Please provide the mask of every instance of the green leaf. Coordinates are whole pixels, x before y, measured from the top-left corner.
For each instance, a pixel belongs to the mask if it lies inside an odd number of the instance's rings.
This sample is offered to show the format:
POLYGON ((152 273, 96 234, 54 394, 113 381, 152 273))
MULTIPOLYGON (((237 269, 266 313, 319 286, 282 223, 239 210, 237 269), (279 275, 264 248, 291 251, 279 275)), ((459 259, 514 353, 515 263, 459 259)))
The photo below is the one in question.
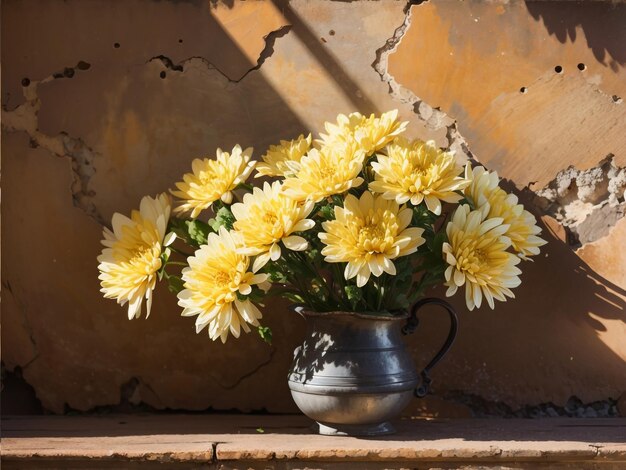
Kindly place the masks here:
POLYGON ((288 278, 280 267, 274 262, 269 262, 264 266, 264 271, 269 274, 269 278, 272 283, 286 284, 288 282, 288 278))
POLYGON ((362 298, 362 292, 361 288, 360 288, 355 285, 346 285, 344 289, 346 293, 346 295, 349 301, 353 302, 357 302, 361 300, 362 298))
POLYGON ((173 232, 180 238, 184 240, 188 240, 187 220, 175 217, 171 217, 168 226, 168 230, 173 232))
POLYGON ((211 228, 208 224, 197 219, 193 220, 186 221, 188 237, 194 242, 198 245, 206 244, 208 238, 208 234, 211 233, 211 228))
POLYGON ((319 212, 320 216, 325 220, 333 220, 335 219, 334 206, 330 205, 326 205, 322 207, 321 208, 319 212))
POLYGON ((168 290, 173 293, 177 294, 184 289, 184 281, 178 276, 172 275, 168 275, 167 279, 168 283, 168 290))
POLYGON ((235 220, 234 216, 228 207, 224 206, 218 210, 215 218, 210 220, 209 223, 210 227, 216 232, 218 232, 220 227, 224 227, 228 230, 232 230, 235 220))
POLYGON ((267 343, 271 345, 272 343, 272 330, 268 327, 263 326, 259 326, 258 328, 258 332, 261 338, 267 343))
POLYGON ((197 219, 192 220, 188 219, 171 218, 168 227, 170 231, 174 232, 177 236, 179 238, 192 247, 197 248, 201 245, 206 243, 208 234, 211 233, 211 229, 208 224, 197 219))
POLYGON ((256 432, 261 433, 265 433, 265 430, 261 427, 260 427, 256 429, 256 432))

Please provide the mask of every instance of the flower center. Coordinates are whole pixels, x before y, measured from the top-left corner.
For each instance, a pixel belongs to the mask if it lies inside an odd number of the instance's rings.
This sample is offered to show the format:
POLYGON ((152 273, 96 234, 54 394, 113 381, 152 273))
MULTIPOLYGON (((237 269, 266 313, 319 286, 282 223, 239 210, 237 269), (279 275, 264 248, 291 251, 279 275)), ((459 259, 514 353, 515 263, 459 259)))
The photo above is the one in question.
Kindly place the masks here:
POLYGON ((322 168, 320 168, 320 175, 322 179, 325 179, 330 178, 335 176, 337 172, 337 169, 333 166, 325 166, 322 168))
POLYGON ((219 271, 213 275, 213 280, 216 284, 224 287, 229 285, 231 281, 231 277, 229 273, 225 271, 219 271))
POLYGON ((387 225, 376 216, 374 220, 370 220, 368 224, 359 228, 358 239, 358 246, 363 250, 369 253, 382 253, 386 251, 393 242, 393 238, 389 232, 387 225))
POLYGON ((272 212, 266 212, 263 216, 263 220, 266 224, 273 225, 278 221, 278 218, 276 214, 272 212))

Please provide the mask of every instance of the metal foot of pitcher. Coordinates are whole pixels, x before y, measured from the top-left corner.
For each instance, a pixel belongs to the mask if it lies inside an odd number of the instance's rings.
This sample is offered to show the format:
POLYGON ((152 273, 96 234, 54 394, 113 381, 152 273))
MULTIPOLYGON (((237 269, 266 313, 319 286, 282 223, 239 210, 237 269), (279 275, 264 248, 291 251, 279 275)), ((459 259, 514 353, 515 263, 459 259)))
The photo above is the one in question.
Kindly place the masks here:
POLYGON ((315 423, 314 427, 315 431, 322 435, 349 436, 375 436, 391 434, 396 432, 394 427, 388 422, 384 422, 379 424, 329 424, 315 423))

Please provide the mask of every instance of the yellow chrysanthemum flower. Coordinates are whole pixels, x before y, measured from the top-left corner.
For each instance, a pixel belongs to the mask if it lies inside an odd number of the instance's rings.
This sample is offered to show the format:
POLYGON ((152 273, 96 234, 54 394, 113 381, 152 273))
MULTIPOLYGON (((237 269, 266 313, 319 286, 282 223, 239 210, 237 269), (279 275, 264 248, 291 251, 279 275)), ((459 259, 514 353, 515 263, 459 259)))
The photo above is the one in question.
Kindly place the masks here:
POLYGON ((213 233, 209 234, 207 244, 200 247, 193 256, 188 258, 189 267, 183 269, 182 274, 185 289, 178 294, 179 306, 183 307, 182 316, 198 316, 195 323, 197 334, 208 324, 209 337, 213 340, 220 338, 223 343, 226 342, 229 332, 238 339, 242 328, 246 333, 250 331, 249 325, 258 326, 262 314, 249 299, 241 300, 239 296, 245 296, 251 293, 253 285, 257 285, 264 290, 268 288, 267 274, 255 274, 249 271, 249 258, 237 252, 239 245, 234 235, 221 226, 219 234, 213 233))
POLYGON ((162 267, 161 256, 163 247, 174 241, 175 237, 172 233, 165 239, 167 226, 171 210, 171 202, 168 194, 162 194, 154 198, 147 196, 141 200, 139 211, 133 210, 130 218, 118 213, 112 216, 112 231, 107 228, 103 230, 104 239, 101 243, 106 247, 98 258, 102 291, 105 298, 115 298, 120 306, 129 303, 128 314, 129 319, 138 318, 141 314, 143 299, 147 301, 145 316, 149 316, 153 297, 152 292, 156 284, 158 270, 162 267))
POLYGON ((460 176, 464 168, 457 164, 453 152, 445 152, 435 146, 434 141, 424 142, 420 140, 409 141, 399 136, 395 141, 386 146, 385 155, 377 155, 378 162, 372 162, 372 168, 375 173, 375 180, 369 184, 369 189, 374 192, 381 193, 385 199, 394 199, 399 205, 410 201, 412 205, 417 205, 424 201, 430 211, 437 215, 441 214, 441 201, 453 203, 457 203, 463 197, 457 192, 469 185, 469 181, 460 176))
POLYGON ((358 199, 352 195, 347 195, 344 202, 344 207, 335 207, 335 220, 322 223, 324 231, 317 235, 326 246, 321 252, 327 262, 333 263, 344 262, 348 263, 343 274, 347 280, 356 277, 357 286, 362 287, 367 283, 371 274, 378 277, 384 272, 395 276, 396 271, 393 259, 414 253, 425 241, 422 235, 424 230, 420 228, 408 228, 412 218, 412 209, 400 207, 395 201, 387 200, 379 196, 374 196, 367 191, 358 199))
POLYGON ((475 208, 480 208, 486 203, 489 196, 495 191, 499 189, 499 178, 497 172, 490 172, 480 165, 473 169, 468 161, 465 168, 465 179, 471 183, 464 189, 464 196, 473 204, 475 208))
POLYGON ((512 247, 518 254, 523 259, 540 253, 539 247, 548 243, 537 235, 541 233, 541 228, 537 225, 536 219, 529 211, 525 210, 523 205, 518 203, 517 196, 507 193, 498 186, 499 180, 497 173, 487 171, 484 167, 480 166, 473 168, 468 164, 465 171, 466 179, 471 183, 465 190, 465 196, 477 209, 488 203, 489 209, 488 218, 499 217, 503 219, 503 223, 509 225, 506 235, 511 239, 512 247))
POLYGON ((181 200, 179 204, 174 211, 178 213, 190 213, 192 218, 197 218, 201 211, 207 209, 216 201, 220 199, 227 204, 232 203, 232 191, 241 183, 245 182, 257 162, 251 161, 252 147, 242 150, 240 146, 236 144, 231 153, 225 152, 218 148, 216 152, 216 159, 195 159, 192 163, 192 173, 184 174, 182 182, 175 183, 178 190, 171 190, 172 194, 181 200))
POLYGON ((257 163, 256 168, 257 173, 255 177, 265 176, 278 177, 284 177, 292 175, 294 171, 294 163, 299 163, 302 158, 310 150, 312 143, 312 137, 310 133, 306 138, 302 135, 295 139, 290 141, 281 140, 279 145, 271 145, 266 154, 262 156, 263 162, 257 163))
POLYGON ((360 186, 364 181, 359 175, 362 169, 363 153, 354 143, 341 142, 333 145, 311 150, 308 155, 302 158, 296 169, 294 176, 286 179, 283 184, 284 191, 287 196, 297 201, 309 200, 314 202, 318 202, 331 195, 343 193, 354 187, 360 186))
POLYGON ((448 242, 444 243, 442 250, 449 265, 445 272, 445 284, 448 288, 446 296, 453 296, 459 287, 465 285, 465 298, 467 306, 470 311, 481 306, 483 295, 493 310, 495 300, 505 301, 507 297, 515 297, 510 289, 518 286, 521 282, 518 276, 521 272, 516 266, 521 259, 506 250, 512 245, 510 239, 504 235, 510 227, 500 218, 486 218, 490 208, 487 202, 481 209, 472 211, 468 205, 462 205, 457 208, 446 228, 448 242))
POLYGON ((325 123, 326 134, 321 133, 319 142, 323 145, 331 145, 335 142, 340 141, 355 141, 364 152, 364 157, 368 156, 381 149, 406 129, 408 122, 397 122, 398 113, 397 109, 382 114, 379 118, 372 114, 367 118, 359 113, 352 113, 347 116, 340 114, 337 118, 337 123, 333 124, 328 122, 325 123))
POLYGON ((243 245, 238 252, 248 256, 257 256, 252 267, 255 273, 270 260, 276 261, 281 255, 280 241, 288 249, 295 251, 307 250, 308 244, 304 238, 293 233, 309 230, 314 227, 315 221, 306 218, 315 206, 311 201, 301 204, 285 195, 279 182, 275 182, 271 185, 266 182, 262 190, 255 187, 252 194, 245 194, 242 203, 234 204, 231 209, 236 220, 233 227, 242 237, 243 245))

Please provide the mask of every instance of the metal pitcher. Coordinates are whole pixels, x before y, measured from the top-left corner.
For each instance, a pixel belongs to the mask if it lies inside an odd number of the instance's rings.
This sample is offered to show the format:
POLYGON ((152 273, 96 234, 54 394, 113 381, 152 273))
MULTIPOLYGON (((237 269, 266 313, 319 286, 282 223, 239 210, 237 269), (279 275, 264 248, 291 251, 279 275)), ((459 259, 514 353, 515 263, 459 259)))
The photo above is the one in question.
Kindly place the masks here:
POLYGON ((398 315, 384 314, 368 314, 340 311, 319 313, 299 306, 296 310, 307 319, 307 333, 304 341, 294 352, 294 358, 288 377, 288 383, 293 399, 302 412, 319 424, 319 434, 334 435, 369 436, 394 433, 394 429, 388 421, 399 415, 413 396, 423 397, 427 394, 431 382, 429 371, 447 352, 455 339, 457 328, 457 317, 452 307, 445 301, 434 297, 420 300, 408 313, 398 315), (406 348, 402 335, 412 333, 418 325, 416 313, 425 304, 435 304, 444 308, 449 314, 451 321, 450 331, 444 345, 421 373, 417 373, 413 360, 406 348))

